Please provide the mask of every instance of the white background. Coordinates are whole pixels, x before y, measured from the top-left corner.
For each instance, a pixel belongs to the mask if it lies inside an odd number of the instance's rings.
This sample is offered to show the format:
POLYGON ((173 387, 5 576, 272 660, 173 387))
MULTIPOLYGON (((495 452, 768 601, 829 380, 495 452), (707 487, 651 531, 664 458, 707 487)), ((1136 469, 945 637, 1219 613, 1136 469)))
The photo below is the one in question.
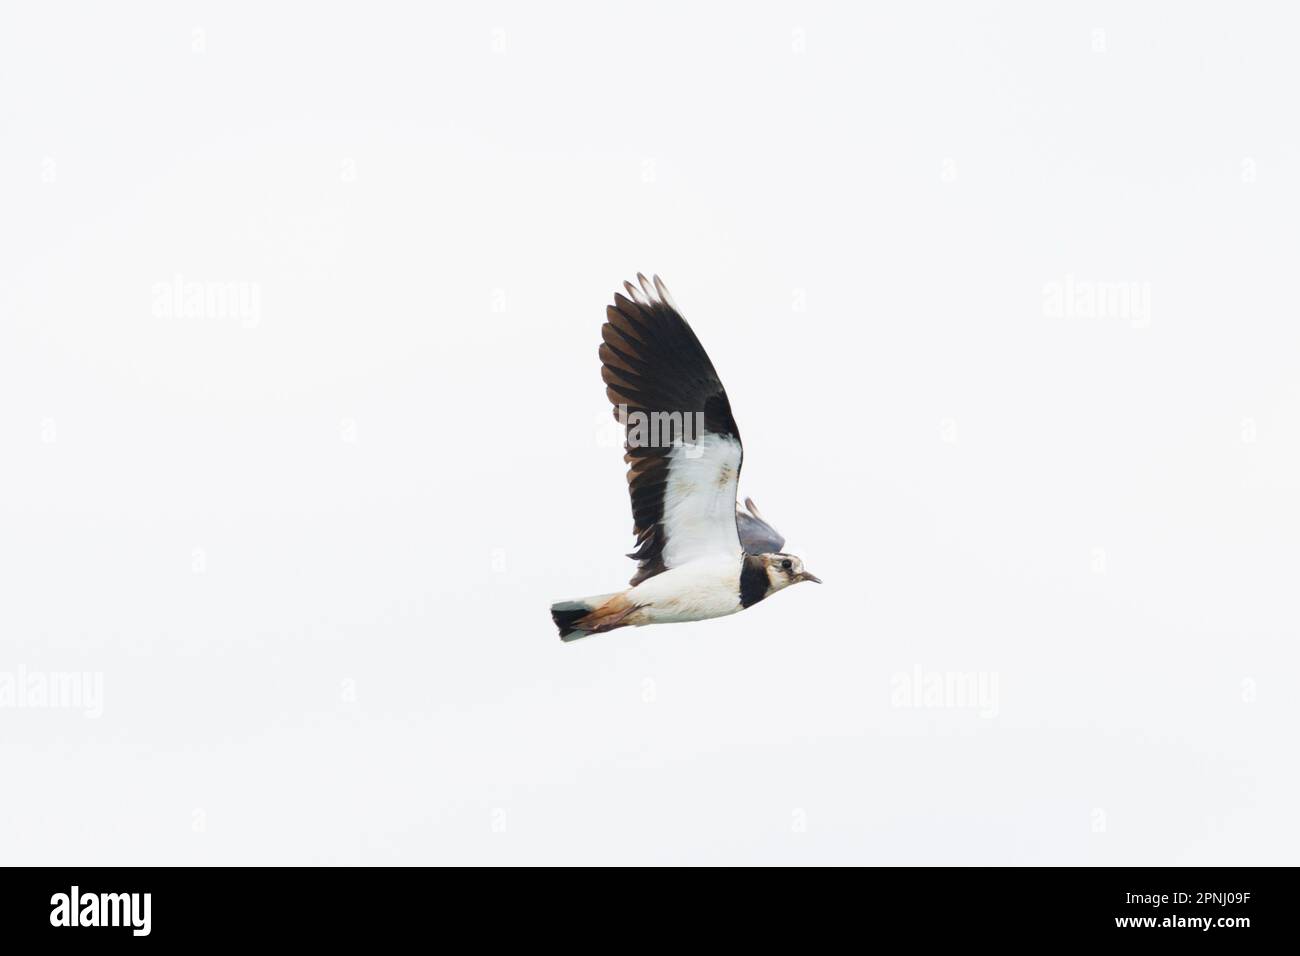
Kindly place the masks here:
POLYGON ((578 863, 1206 864, 1297 863, 1296 667, 1300 454, 1296 16, 1284 4, 1019 4, 451 5, 199 3, 133 7, 6 4, 0 38, 0 674, 100 674, 102 716, 76 708, 0 708, 0 855, 5 863, 578 863), (727 620, 619 632, 566 646, 557 639, 547 604, 620 587, 630 574, 631 518, 595 354, 605 303, 637 269, 663 275, 725 380, 747 449, 742 485, 826 585, 798 587, 727 620), (257 291, 257 316, 159 314, 156 288, 177 278, 257 291), (1048 289, 1132 282, 1151 296, 1146 317, 1053 310, 1048 289), (996 681, 994 708, 906 698, 916 672, 996 681))

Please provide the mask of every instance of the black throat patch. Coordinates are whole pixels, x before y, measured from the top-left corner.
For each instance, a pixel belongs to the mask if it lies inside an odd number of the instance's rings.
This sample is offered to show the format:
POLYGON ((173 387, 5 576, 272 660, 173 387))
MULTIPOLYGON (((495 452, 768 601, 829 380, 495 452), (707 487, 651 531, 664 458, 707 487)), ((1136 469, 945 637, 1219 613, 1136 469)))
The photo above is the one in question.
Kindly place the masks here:
POLYGON ((765 597, 769 589, 769 581, 764 562, 760 556, 746 555, 743 562, 739 580, 740 600, 743 608, 747 608, 760 601, 765 597))

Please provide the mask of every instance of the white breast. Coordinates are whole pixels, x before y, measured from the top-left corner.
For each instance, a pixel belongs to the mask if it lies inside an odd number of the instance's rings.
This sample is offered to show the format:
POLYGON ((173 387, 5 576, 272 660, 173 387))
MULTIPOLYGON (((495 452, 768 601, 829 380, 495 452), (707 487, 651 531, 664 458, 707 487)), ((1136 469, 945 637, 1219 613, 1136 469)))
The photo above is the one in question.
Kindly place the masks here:
POLYGON ((660 573, 627 592, 629 599, 643 607, 630 618, 630 623, 639 624, 666 623, 699 620, 729 615, 740 610, 739 583, 742 556, 738 553, 701 559, 660 573))

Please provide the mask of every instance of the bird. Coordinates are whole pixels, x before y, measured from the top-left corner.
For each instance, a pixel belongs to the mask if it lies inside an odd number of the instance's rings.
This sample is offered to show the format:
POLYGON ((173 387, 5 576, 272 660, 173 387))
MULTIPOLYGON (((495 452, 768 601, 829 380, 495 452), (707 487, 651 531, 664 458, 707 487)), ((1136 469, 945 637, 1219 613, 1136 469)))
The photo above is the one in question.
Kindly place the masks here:
POLYGON ((616 418, 624 427, 624 452, 637 546, 628 556, 639 564, 628 589, 552 604, 549 611, 563 641, 569 642, 622 627, 704 620, 735 614, 798 582, 823 582, 805 569, 801 558, 784 552, 785 538, 763 518, 749 497, 743 511, 736 502, 744 450, 728 396, 710 358, 658 275, 649 280, 638 272, 636 284, 626 282, 607 308, 599 353, 602 378, 616 418))

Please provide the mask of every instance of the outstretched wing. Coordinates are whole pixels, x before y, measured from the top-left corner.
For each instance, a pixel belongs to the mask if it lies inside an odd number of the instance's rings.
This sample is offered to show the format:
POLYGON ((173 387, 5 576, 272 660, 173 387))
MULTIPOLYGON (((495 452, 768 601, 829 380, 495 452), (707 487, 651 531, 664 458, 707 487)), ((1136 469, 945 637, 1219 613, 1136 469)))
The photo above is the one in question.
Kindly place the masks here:
POLYGON ((747 511, 737 509, 736 518, 739 536, 745 553, 752 555, 781 552, 785 543, 784 537, 773 527, 763 519, 751 498, 746 498, 744 504, 747 511))
POLYGON ((628 297, 616 292, 602 331, 602 376, 617 419, 625 425, 625 450, 637 548, 630 556, 640 563, 632 585, 703 555, 741 553, 736 516, 736 493, 744 453, 724 387, 698 339, 676 309, 666 288, 657 275, 652 283, 638 273, 639 287, 625 282, 628 297))

